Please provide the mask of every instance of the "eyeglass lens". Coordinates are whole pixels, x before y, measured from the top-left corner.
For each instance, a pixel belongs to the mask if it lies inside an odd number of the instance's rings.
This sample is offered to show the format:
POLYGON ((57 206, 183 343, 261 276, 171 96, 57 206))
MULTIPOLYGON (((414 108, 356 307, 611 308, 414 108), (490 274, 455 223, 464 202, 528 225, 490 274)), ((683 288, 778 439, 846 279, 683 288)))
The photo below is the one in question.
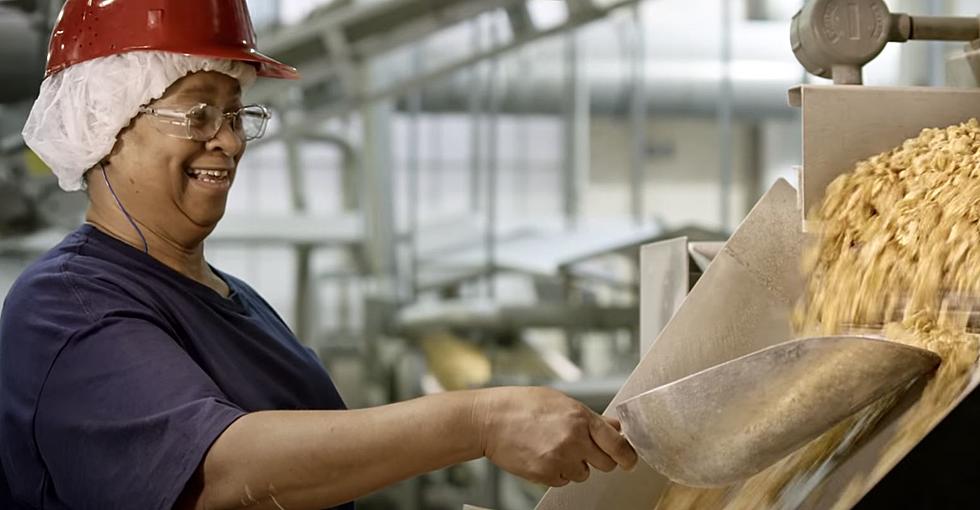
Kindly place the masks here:
POLYGON ((260 106, 248 106, 243 108, 236 113, 230 114, 224 114, 219 108, 209 105, 200 105, 189 110, 187 114, 189 134, 194 140, 205 141, 214 138, 219 132, 226 117, 231 124, 232 130, 246 141, 254 140, 261 137, 264 133, 268 119, 268 113, 260 106))

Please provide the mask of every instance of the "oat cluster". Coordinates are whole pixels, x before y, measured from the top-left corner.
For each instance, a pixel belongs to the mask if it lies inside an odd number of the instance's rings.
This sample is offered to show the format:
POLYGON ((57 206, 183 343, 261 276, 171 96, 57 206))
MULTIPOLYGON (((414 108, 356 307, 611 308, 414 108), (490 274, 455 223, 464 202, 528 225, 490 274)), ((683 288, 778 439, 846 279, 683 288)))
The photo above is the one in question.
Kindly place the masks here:
MULTIPOLYGON (((879 479, 922 439, 957 401, 977 363, 980 326, 980 124, 975 119, 945 128, 929 128, 895 148, 858 163, 853 170, 838 177, 828 186, 822 203, 807 219, 817 230, 802 262, 807 285, 791 320, 799 336, 868 333, 937 352, 944 360, 914 405, 899 418, 897 431, 875 462, 840 493, 835 508, 851 508, 875 480, 879 479)), ((657 509, 787 509, 799 506, 842 461, 868 438, 901 395, 883 398, 748 481, 726 488, 705 490, 671 485, 657 503, 657 509)))
MULTIPOLYGON (((804 297, 794 319, 796 328, 801 332, 831 334, 856 326, 880 326, 900 319, 915 329, 927 329, 945 325, 944 321, 969 318, 966 314, 943 314, 944 310, 967 311, 980 294, 980 248, 980 206, 980 124, 975 119, 945 128, 931 128, 891 150, 858 163, 853 172, 839 176, 827 188, 823 202, 810 220, 820 231, 815 245, 809 249, 803 263, 808 278, 804 297)), ((948 324, 953 329, 963 329, 961 324, 948 324)))

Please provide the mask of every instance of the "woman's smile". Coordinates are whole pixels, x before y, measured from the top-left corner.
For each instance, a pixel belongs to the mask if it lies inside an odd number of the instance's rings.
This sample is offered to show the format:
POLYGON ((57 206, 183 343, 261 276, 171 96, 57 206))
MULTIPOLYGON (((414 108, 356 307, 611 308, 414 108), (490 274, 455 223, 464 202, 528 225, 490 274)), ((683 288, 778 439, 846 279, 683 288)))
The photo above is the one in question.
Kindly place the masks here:
POLYGON ((233 179, 234 173, 233 169, 223 168, 192 167, 184 172, 190 182, 210 190, 221 190, 225 191, 229 189, 233 179))

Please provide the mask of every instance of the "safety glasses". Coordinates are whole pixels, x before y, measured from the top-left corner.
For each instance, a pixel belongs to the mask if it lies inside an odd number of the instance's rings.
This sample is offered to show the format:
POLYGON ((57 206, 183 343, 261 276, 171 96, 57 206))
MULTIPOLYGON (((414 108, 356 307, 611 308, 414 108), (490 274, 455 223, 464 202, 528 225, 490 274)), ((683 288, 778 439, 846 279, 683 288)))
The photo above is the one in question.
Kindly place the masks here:
POLYGON ((158 122, 157 128, 166 135, 178 138, 204 142, 213 139, 221 129, 225 121, 229 121, 233 132, 246 142, 260 138, 264 135, 271 113, 264 105, 247 105, 233 112, 226 113, 217 107, 203 103, 184 108, 180 107, 168 108, 140 107, 140 112, 154 117, 158 122))

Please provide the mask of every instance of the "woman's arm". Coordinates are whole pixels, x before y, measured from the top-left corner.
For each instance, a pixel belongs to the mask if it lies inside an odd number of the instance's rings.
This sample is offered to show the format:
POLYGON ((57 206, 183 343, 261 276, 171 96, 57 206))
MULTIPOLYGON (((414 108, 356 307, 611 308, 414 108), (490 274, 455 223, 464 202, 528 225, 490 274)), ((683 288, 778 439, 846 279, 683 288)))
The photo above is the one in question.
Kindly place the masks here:
POLYGON ((215 510, 240 508, 281 510, 322 509, 361 497, 390 484, 440 468, 487 455, 501 467, 529 479, 556 486, 586 479, 589 471, 585 461, 606 472, 619 464, 629 468, 637 461, 634 453, 612 425, 579 403, 555 391, 541 388, 498 388, 486 390, 452 392, 374 408, 345 411, 272 411, 251 413, 237 420, 216 440, 176 507, 215 510))

